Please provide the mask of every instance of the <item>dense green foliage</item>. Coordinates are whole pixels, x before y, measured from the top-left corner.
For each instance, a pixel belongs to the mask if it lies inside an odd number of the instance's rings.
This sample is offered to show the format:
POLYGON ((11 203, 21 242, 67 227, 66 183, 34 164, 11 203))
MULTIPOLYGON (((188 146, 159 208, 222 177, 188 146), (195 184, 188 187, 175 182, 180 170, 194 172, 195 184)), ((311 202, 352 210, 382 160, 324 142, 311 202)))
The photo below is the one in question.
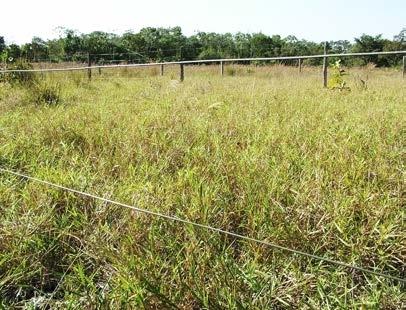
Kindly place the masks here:
MULTIPOLYGON (((39 79, 45 86, 39 90, 33 85, 0 83, 0 167, 21 171, 33 176, 150 210, 157 211, 404 278, 406 274, 404 189, 406 96, 405 80, 393 69, 355 68, 347 79, 351 92, 330 91, 321 87, 319 70, 307 66, 300 75, 296 68, 277 66, 248 67, 235 65, 229 76, 219 77, 217 66, 188 67, 184 84, 173 80, 178 68, 167 68, 164 77, 158 77, 157 68, 105 70, 89 82, 84 72, 54 73, 39 79), (367 89, 356 87, 355 76, 369 77, 367 89), (57 102, 46 95, 54 84, 59 85, 57 102)), ((0 308, 23 309, 290 309, 403 309, 406 298, 404 287, 396 282, 227 237, 208 231, 166 221, 0 173, 0 308)))
MULTIPOLYGON (((14 72, 4 75, 0 75, 0 82, 6 82, 12 84, 18 83, 23 84, 30 84, 35 81, 37 77, 34 73, 30 72, 14 72)), ((13 62, 10 68, 18 70, 28 70, 33 69, 32 65, 24 61, 20 61, 13 62)))
POLYGON ((4 52, 3 51, 6 49, 6 45, 5 42, 4 37, 0 36, 0 54, 4 52))
MULTIPOLYGON (((90 53, 93 63, 165 61, 222 58, 288 56, 319 54, 323 53, 323 44, 304 40, 300 40, 293 36, 283 38, 278 35, 269 36, 262 33, 247 34, 243 33, 232 34, 228 33, 224 34, 200 32, 189 37, 183 35, 180 27, 168 28, 154 28, 150 27, 142 29, 137 33, 129 32, 119 35, 97 31, 87 34, 81 34, 68 29, 63 29, 60 38, 46 41, 34 36, 31 42, 20 46, 12 44, 7 47, 0 45, 0 52, 4 49, 3 58, 15 60, 23 58, 30 62, 45 61, 59 62, 64 61, 86 61, 90 53)), ((404 29, 392 40, 385 39, 380 36, 361 35, 353 44, 345 40, 328 42, 328 49, 330 53, 358 52, 406 50, 406 29, 404 29)), ((346 65, 358 65, 372 62, 379 66, 392 66, 399 63, 400 57, 371 56, 357 59, 350 59, 344 60, 346 65)), ((310 60, 310 64, 317 64, 322 60, 310 60)))

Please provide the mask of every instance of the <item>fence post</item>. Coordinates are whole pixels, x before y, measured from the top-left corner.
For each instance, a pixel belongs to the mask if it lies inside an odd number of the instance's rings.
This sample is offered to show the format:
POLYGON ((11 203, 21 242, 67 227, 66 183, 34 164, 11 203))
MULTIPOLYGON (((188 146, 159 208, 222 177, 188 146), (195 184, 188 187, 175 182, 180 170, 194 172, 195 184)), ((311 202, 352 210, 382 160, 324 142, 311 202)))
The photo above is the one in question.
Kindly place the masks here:
POLYGON ((91 68, 91 62, 90 53, 88 53, 88 68, 89 66, 88 71, 88 78, 90 82, 92 76, 92 72, 90 66, 91 68))
POLYGON ((160 75, 163 76, 164 74, 164 66, 162 63, 160 66, 160 75))
MULTIPOLYGON (((328 72, 328 66, 327 57, 323 57, 323 85, 326 89, 327 86, 328 72)), ((324 55, 327 55, 327 42, 325 42, 324 45, 324 55)))
POLYGON ((406 74, 406 56, 403 56, 403 70, 402 77, 405 78, 406 74))
POLYGON ((303 72, 302 71, 302 59, 300 58, 298 59, 298 63, 299 73, 303 72))
POLYGON ((180 82, 183 82, 184 80, 184 65, 182 62, 180 65, 180 82))
POLYGON ((222 60, 220 63, 220 72, 221 76, 224 76, 224 63, 222 60))
POLYGON ((99 63, 98 72, 100 76, 102 72, 101 69, 100 64, 99 63))

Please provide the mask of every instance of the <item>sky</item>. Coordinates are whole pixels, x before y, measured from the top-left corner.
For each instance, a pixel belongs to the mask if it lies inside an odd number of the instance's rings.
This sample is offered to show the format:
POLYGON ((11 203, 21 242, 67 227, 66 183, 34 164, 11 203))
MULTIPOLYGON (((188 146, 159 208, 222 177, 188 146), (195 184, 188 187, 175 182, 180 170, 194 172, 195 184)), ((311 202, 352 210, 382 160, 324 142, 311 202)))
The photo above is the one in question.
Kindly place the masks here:
POLYGON ((45 39, 56 38, 60 32, 59 27, 73 29, 83 33, 99 30, 120 34, 128 30, 137 31, 144 27, 164 27, 181 26, 185 35, 192 35, 198 31, 226 33, 247 32, 262 32, 269 35, 278 34, 283 36, 294 35, 300 39, 318 41, 346 39, 350 41, 364 33, 374 35, 381 34, 390 40, 406 26, 406 0, 302 0, 252 0, 248 1, 236 0, 203 0, 199 1, 185 0, 157 1, 117 0, 113 1, 97 0, 25 0, 15 1, 3 0, 0 6, 0 36, 4 36, 7 43, 25 43, 30 41, 34 35, 45 39))

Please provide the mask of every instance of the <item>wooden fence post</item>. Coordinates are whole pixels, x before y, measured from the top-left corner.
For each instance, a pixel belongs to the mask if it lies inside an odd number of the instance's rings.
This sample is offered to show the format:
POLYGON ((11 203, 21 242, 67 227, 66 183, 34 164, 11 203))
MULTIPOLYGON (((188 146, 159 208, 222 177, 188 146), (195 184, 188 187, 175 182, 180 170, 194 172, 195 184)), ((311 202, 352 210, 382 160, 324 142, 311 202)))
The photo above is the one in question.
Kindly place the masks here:
POLYGON ((405 78, 406 74, 406 56, 403 56, 403 70, 402 77, 405 78))
MULTIPOLYGON (((328 72, 328 64, 327 57, 323 57, 323 85, 326 89, 327 86, 328 72)), ((327 55, 327 42, 325 42, 324 45, 324 55, 327 55)))
POLYGON ((221 76, 224 76, 224 63, 222 60, 220 63, 220 72, 221 76))
POLYGON ((90 66, 91 68, 91 61, 90 54, 88 54, 88 68, 89 66, 88 71, 88 78, 90 82, 92 76, 92 72, 90 66))
POLYGON ((303 59, 299 58, 298 63, 299 73, 303 72, 302 71, 302 60, 303 59))
POLYGON ((183 82, 184 80, 184 65, 182 62, 180 65, 180 82, 183 82))
POLYGON ((160 75, 163 76, 164 74, 164 66, 162 63, 160 66, 160 75))

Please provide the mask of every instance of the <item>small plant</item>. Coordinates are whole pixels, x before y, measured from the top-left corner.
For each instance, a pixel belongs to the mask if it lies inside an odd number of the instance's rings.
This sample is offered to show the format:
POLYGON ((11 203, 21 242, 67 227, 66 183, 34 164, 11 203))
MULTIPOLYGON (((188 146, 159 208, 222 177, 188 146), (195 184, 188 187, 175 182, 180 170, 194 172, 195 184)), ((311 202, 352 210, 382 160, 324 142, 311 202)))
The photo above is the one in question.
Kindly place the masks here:
POLYGON ((332 72, 328 82, 328 88, 334 90, 341 90, 339 91, 346 90, 350 90, 350 89, 347 85, 346 87, 346 82, 344 78, 347 74, 345 70, 342 68, 341 64, 341 60, 337 60, 332 67, 332 72))
POLYGON ((61 85, 58 83, 47 81, 41 81, 37 82, 30 87, 30 100, 37 104, 42 104, 55 105, 61 102, 61 85))

